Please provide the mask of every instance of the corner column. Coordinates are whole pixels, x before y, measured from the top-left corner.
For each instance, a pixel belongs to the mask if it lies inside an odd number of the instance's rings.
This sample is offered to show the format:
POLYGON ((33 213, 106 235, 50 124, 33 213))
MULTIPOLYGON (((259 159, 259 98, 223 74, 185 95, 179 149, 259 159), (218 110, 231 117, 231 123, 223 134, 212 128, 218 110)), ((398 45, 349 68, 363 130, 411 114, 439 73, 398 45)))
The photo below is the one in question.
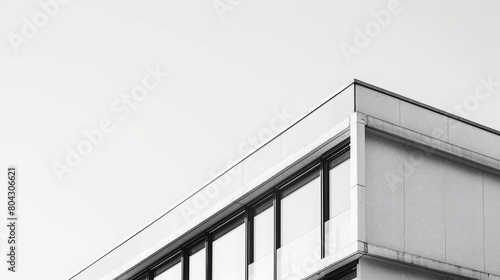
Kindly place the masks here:
POLYGON ((350 178, 351 186, 351 204, 351 243, 360 241, 362 242, 366 242, 366 234, 365 217, 366 217, 365 208, 365 137, 366 115, 356 112, 350 116, 350 170, 351 174, 350 178))

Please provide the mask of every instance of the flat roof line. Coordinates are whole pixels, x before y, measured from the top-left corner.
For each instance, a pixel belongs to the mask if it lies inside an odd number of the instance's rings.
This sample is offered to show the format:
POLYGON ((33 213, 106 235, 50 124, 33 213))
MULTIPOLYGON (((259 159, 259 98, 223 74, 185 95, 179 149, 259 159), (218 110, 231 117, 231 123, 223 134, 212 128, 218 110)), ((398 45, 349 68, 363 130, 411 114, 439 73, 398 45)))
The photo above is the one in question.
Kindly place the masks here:
POLYGON ((446 116, 459 121, 466 123, 475 127, 495 134, 500 136, 500 131, 459 116, 450 113, 432 106, 426 104, 393 92, 385 89, 363 81, 354 78, 353 83, 354 83, 371 89, 398 99, 405 101, 412 104, 432 111, 446 116))

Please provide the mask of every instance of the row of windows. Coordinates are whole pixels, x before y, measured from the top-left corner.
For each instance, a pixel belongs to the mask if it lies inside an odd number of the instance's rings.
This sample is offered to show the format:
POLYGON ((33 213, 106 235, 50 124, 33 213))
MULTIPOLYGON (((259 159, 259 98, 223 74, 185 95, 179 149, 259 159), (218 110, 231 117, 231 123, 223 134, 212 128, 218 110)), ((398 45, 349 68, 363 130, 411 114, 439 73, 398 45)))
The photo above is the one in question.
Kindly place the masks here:
MULTIPOLYGON (((300 278, 316 271, 314 265, 321 259, 338 251, 350 244, 350 171, 349 148, 347 144, 343 144, 332 153, 284 183, 278 186, 270 193, 250 204, 220 225, 206 232, 196 240, 180 249, 176 254, 170 256, 161 263, 151 267, 135 280, 141 280, 263 280, 283 279, 292 276, 300 278)), ((356 279, 351 275, 341 279, 356 279)))

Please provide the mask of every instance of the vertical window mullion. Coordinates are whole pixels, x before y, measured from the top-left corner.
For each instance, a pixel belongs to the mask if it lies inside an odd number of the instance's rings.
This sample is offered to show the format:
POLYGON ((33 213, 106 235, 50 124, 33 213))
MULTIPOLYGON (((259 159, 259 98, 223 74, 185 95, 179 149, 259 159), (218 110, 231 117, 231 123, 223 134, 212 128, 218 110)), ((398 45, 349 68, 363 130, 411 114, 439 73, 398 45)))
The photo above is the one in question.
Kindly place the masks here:
POLYGON ((245 279, 246 247, 246 243, 245 239, 246 235, 245 218, 245 212, 239 211, 241 212, 227 221, 226 221, 210 232, 210 237, 209 248, 211 252, 210 256, 211 270, 211 279, 220 280, 229 277, 236 279, 245 279))
POLYGON ((249 252, 248 256, 250 260, 248 268, 248 280, 274 279, 275 235, 274 236, 275 226, 275 219, 274 204, 273 200, 274 196, 271 194, 254 204, 249 206, 247 210, 249 214, 248 218, 249 224, 249 252))
POLYGON ((280 239, 280 229, 281 225, 280 212, 281 214, 280 205, 280 194, 279 190, 275 189, 273 196, 274 216, 274 248, 273 252, 274 262, 274 280, 278 280, 278 260, 277 251, 280 247, 281 242, 280 239))
POLYGON ((185 248, 182 248, 181 255, 181 270, 182 280, 189 280, 189 250, 185 248))
POLYGON ((210 233, 207 233, 205 237, 206 258, 206 280, 212 280, 212 238, 210 233))
POLYGON ((249 266, 253 261, 253 214, 250 208, 246 207, 245 210, 245 251, 246 249, 245 256, 245 280, 249 280, 249 266))
POLYGON ((329 180, 328 164, 324 159, 321 162, 320 174, 321 188, 321 259, 325 258, 326 254, 326 231, 325 224, 329 218, 329 180))
POLYGON ((183 264, 184 274, 186 278, 182 279, 197 280, 207 280, 206 269, 206 264, 207 260, 206 253, 206 234, 203 234, 203 236, 197 240, 184 247, 184 256, 185 263, 183 264))

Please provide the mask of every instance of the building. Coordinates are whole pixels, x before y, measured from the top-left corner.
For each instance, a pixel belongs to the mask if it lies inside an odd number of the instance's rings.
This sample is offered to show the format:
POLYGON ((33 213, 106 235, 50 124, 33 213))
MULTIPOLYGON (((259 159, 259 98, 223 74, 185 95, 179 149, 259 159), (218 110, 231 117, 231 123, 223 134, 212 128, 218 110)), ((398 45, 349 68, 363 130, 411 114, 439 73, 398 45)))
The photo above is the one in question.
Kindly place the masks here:
POLYGON ((148 226, 76 275, 71 279, 166 280, 182 280, 351 279, 500 279, 500 132, 491 129, 360 81, 355 80, 312 111, 181 202, 148 226))

